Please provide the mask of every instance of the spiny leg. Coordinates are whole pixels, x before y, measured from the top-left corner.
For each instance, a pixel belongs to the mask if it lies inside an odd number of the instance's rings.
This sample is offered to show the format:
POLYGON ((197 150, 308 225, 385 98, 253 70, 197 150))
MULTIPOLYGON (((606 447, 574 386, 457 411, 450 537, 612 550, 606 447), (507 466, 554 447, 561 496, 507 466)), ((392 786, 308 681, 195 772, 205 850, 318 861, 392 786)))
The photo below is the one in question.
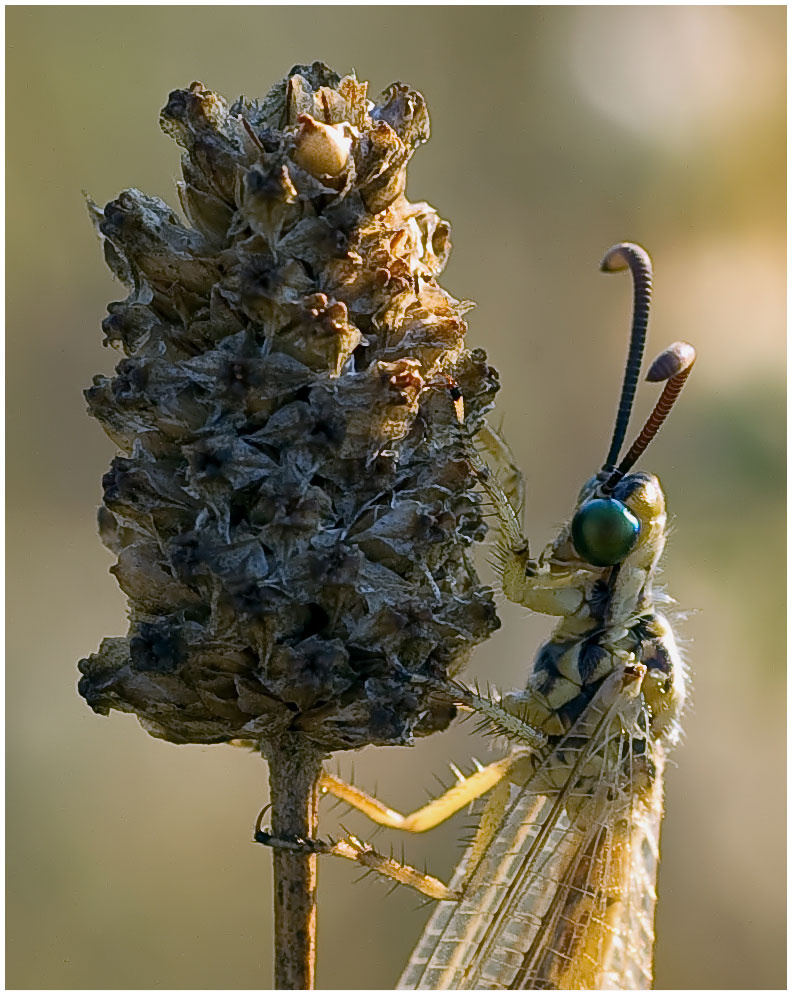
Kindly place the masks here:
MULTIPOLYGON (((485 731, 495 736, 503 736, 515 747, 532 754, 542 750, 547 745, 548 737, 542 730, 529 724, 524 713, 526 709, 516 704, 510 709, 508 703, 515 695, 499 696, 497 692, 493 695, 489 689, 483 694, 478 687, 472 689, 459 682, 451 681, 446 683, 445 687, 458 703, 463 705, 479 716, 478 731, 485 731)), ((511 760, 512 765, 516 763, 513 756, 511 760)))
POLYGON ((503 496, 508 502, 518 519, 522 517, 525 501, 525 478, 517 464, 511 449, 499 430, 498 431, 486 421, 479 431, 476 438, 476 453, 480 458, 482 452, 495 460, 497 464, 506 469, 506 475, 502 487, 503 496))
POLYGON ((469 881, 494 838, 503 812, 508 801, 508 784, 502 781, 488 802, 471 848, 470 857, 462 888, 458 890, 452 889, 440 880, 411 866, 381 854, 369 844, 352 835, 338 841, 311 840, 278 838, 257 826, 254 838, 256 842, 279 849, 314 854, 328 854, 356 862, 371 871, 398 884, 404 885, 431 899, 458 901, 462 896, 465 884, 469 881))
POLYGON ((407 886, 432 899, 439 900, 458 900, 462 895, 458 892, 451 889, 443 882, 425 872, 420 871, 391 857, 386 857, 375 850, 370 844, 361 841, 352 834, 336 843, 333 853, 337 855, 357 862, 372 871, 399 884, 407 886))
POLYGON ((379 853, 369 844, 362 842, 353 835, 338 841, 328 840, 278 837, 263 829, 261 825, 267 807, 259 813, 254 834, 254 842, 281 850, 307 854, 326 854, 345 858, 355 862, 374 872, 399 884, 405 885, 432 899, 439 900, 456 900, 460 898, 459 894, 434 877, 379 853))
MULTIPOLYGON (((495 836, 509 797, 509 783, 506 776, 521 762, 521 755, 505 758, 479 769, 470 776, 461 776, 456 784, 422 808, 406 815, 397 812, 362 790, 326 773, 321 774, 319 784, 320 792, 332 794, 362 812, 378 824, 411 832, 423 832, 436 826, 488 791, 495 789, 483 812, 471 849, 464 882, 469 880, 495 836)), ((266 806, 257 819, 254 841, 268 846, 307 853, 328 854, 354 861, 395 883, 405 885, 432 899, 458 901, 465 889, 453 890, 435 877, 379 853, 370 845, 350 834, 345 839, 334 841, 277 838, 261 828, 266 806)), ((546 743, 546 737, 500 706, 462 686, 453 685, 454 690, 466 705, 485 716, 501 733, 506 732, 513 738, 536 749, 546 743)))
POLYGON ((380 854, 370 845, 351 835, 335 844, 332 853, 354 860, 380 875, 407 886, 433 899, 458 901, 462 897, 465 887, 497 834, 503 814, 508 804, 510 791, 508 779, 501 778, 484 807, 476 833, 468 853, 468 861, 461 887, 456 891, 432 876, 380 854))
MULTIPOLYGON (((502 774, 490 788, 494 789, 486 803, 470 848, 467 866, 461 887, 456 891, 434 877, 405 864, 379 854, 370 844, 362 842, 352 835, 334 845, 332 853, 358 862, 381 876, 407 886, 432 899, 459 901, 466 886, 496 836, 510 796, 509 781, 506 777, 514 762, 508 758, 475 772, 465 783, 491 769, 502 769, 502 774)), ((418 816, 448 797, 455 789, 451 789, 437 800, 406 818, 401 816, 402 821, 418 816)), ((401 829, 416 829, 402 824, 401 829)), ((452 815, 450 810, 442 818, 452 815)), ((342 783, 343 788, 353 788, 342 783)), ((381 806, 377 799, 371 801, 381 806)))
MULTIPOLYGON (((469 776, 464 776, 456 769, 457 783, 423 807, 406 815, 394 810, 367 792, 324 771, 319 780, 319 789, 322 794, 331 794, 358 810, 379 825, 414 833, 424 832, 435 827, 475 800, 503 782, 516 765, 524 766, 523 752, 517 755, 510 755, 477 770, 469 776)), ((542 749, 547 744, 547 737, 543 732, 528 725, 521 716, 488 697, 457 683, 449 683, 446 687, 454 697, 482 717, 482 727, 497 735, 504 735, 513 743, 527 749, 529 754, 542 749)))
POLYGON ((319 781, 319 792, 332 794, 355 808, 377 823, 391 828, 417 833, 426 831, 440 824, 464 807, 490 790, 505 778, 514 762, 508 757, 484 767, 463 778, 441 795, 416 811, 405 815, 394 810, 356 786, 348 784, 332 775, 323 772, 319 781))
POLYGON ((357 862, 367 869, 398 884, 404 885, 432 899, 459 901, 464 891, 464 886, 472 876, 497 833, 500 821, 509 799, 509 782, 502 778, 485 807, 469 853, 469 860, 462 888, 456 891, 438 879, 413 867, 381 854, 369 844, 352 835, 338 841, 308 840, 293 838, 277 838, 260 827, 266 808, 259 815, 254 836, 256 842, 276 848, 305 853, 333 855, 357 862))
MULTIPOLYGON (((406 815, 394 810, 363 790, 325 772, 320 776, 319 789, 322 794, 331 794, 355 808, 380 825, 413 833, 424 832, 438 825, 503 781, 516 763, 514 756, 508 756, 465 776, 457 771, 458 779, 456 784, 421 808, 406 815)), ((532 751, 540 749, 548 743, 546 735, 530 726, 521 718, 488 697, 456 683, 449 683, 447 689, 453 696, 482 717, 482 724, 493 733, 506 736, 513 743, 528 747, 532 751)))

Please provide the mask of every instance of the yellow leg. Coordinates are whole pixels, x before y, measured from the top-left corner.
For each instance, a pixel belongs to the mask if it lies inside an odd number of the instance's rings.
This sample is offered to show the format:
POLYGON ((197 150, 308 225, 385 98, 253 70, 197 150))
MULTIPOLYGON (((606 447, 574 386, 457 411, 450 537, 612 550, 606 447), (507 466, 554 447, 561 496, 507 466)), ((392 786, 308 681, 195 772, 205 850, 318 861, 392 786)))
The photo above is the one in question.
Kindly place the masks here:
POLYGON ((352 835, 333 844, 332 854, 355 861, 374 872, 400 884, 405 885, 435 900, 459 900, 460 894, 452 890, 441 881, 410 866, 379 854, 370 844, 362 842, 352 835))
POLYGON ((357 862, 366 868, 399 884, 405 885, 434 900, 458 900, 461 894, 450 889, 441 881, 426 873, 379 854, 370 844, 362 842, 352 835, 338 841, 302 838, 289 836, 278 837, 263 829, 261 825, 267 807, 259 814, 254 834, 254 841, 266 846, 295 853, 333 855, 357 862))
MULTIPOLYGON (((457 891, 451 889, 441 881, 426 873, 382 855, 370 845, 351 835, 332 844, 329 853, 355 861, 378 874, 415 890, 428 897, 438 900, 459 900, 467 884, 475 873, 482 858, 496 834, 509 799, 509 785, 502 775, 485 807, 469 856, 469 861, 462 889, 457 891)), ((429 806, 434 805, 450 793, 446 794, 429 806)))
POLYGON ((469 776, 461 778, 455 785, 423 807, 409 814, 404 815, 392 809, 360 789, 326 773, 321 774, 319 784, 320 792, 332 794, 362 812, 376 823, 396 829, 417 833, 426 831, 438 825, 501 782, 514 764, 514 760, 507 757, 478 770, 469 776))
MULTIPOLYGON (((375 798, 329 774, 323 772, 319 783, 320 791, 334 795, 361 811, 375 822, 392 828, 415 832, 423 832, 439 824, 471 802, 492 789, 496 789, 482 816, 473 848, 469 875, 474 871, 495 833, 509 796, 508 782, 504 779, 514 765, 514 758, 505 758, 460 779, 454 786, 422 808, 406 816, 391 809, 375 798)), ((261 828, 264 811, 258 817, 254 839, 258 842, 273 847, 305 853, 329 854, 351 860, 399 884, 405 885, 434 900, 459 900, 461 895, 434 877, 379 853, 369 844, 352 835, 337 841, 290 839, 277 838, 261 828)))

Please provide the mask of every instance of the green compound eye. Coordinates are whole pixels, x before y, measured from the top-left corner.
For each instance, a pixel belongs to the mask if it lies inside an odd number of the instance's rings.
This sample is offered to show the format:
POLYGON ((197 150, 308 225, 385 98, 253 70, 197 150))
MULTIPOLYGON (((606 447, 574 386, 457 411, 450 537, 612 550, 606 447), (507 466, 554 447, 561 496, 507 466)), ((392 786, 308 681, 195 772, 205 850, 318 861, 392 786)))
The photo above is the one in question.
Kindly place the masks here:
POLYGON ((639 519, 621 502, 612 498, 590 500, 585 503, 574 516, 571 527, 572 538, 575 549, 582 559, 595 566, 612 566, 622 561, 636 542, 640 528, 639 519))

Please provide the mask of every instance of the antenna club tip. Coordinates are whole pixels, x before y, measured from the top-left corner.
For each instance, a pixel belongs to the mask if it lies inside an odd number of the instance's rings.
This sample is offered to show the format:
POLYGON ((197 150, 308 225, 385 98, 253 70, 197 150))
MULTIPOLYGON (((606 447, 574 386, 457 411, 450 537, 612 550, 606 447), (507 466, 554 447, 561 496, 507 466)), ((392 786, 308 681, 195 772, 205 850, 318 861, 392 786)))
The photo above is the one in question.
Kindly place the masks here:
POLYGON ((614 245, 606 252, 600 264, 600 271, 605 272, 618 272, 632 266, 638 265, 651 272, 651 261, 647 251, 637 244, 628 242, 623 242, 614 245))
POLYGON ((647 373, 646 380, 652 382, 659 382, 667 380, 691 369, 696 359, 696 351, 692 345, 683 341, 678 341, 667 347, 652 363, 647 373))

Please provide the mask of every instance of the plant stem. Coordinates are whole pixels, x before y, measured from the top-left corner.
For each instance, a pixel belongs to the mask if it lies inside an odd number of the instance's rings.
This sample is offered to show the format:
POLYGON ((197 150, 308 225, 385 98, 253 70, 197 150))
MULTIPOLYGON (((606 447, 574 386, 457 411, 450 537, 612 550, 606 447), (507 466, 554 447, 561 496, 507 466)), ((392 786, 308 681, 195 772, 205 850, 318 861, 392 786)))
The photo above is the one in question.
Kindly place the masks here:
MULTIPOLYGON (((274 983, 276 989, 309 990, 314 989, 316 948, 316 855, 295 853, 273 849, 274 886, 274 983)), ((321 769, 322 755, 299 734, 286 734, 266 747, 265 753, 269 763, 273 832, 276 836, 314 838, 317 833, 318 779, 321 769)))

